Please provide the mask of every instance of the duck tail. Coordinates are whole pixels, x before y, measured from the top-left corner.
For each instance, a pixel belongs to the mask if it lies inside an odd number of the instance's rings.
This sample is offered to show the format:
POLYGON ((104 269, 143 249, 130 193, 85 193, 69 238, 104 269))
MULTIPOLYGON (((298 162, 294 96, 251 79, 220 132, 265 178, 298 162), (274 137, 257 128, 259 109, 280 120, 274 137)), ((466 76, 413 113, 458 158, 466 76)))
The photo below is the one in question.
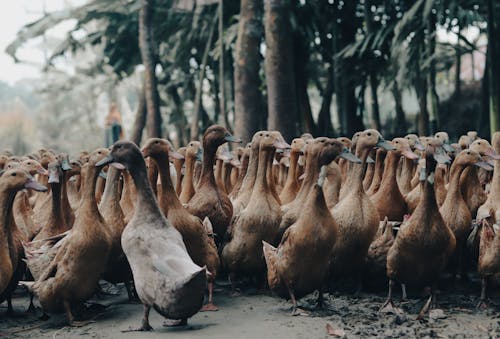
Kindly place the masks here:
POLYGON ((267 278, 269 286, 272 290, 279 289, 282 285, 282 283, 278 273, 276 265, 277 263, 277 259, 276 255, 277 253, 277 249, 268 243, 262 240, 263 246, 263 250, 264 256, 267 266, 267 278))

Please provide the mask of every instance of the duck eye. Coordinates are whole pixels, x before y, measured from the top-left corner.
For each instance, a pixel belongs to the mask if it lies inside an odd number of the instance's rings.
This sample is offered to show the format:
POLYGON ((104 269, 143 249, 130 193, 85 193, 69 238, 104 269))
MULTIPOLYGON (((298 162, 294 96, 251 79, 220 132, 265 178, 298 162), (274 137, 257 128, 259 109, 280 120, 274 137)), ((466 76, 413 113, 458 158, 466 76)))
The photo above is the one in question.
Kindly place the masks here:
POLYGON ((370 136, 372 135, 371 132, 368 132, 367 135, 370 136))
POLYGON ((467 154, 470 155, 471 154, 468 150, 467 154))
POLYGON ((10 175, 12 176, 16 176, 17 174, 18 173, 14 172, 10 175))
POLYGON ((396 144, 400 143, 398 142, 400 141, 395 141, 396 144))

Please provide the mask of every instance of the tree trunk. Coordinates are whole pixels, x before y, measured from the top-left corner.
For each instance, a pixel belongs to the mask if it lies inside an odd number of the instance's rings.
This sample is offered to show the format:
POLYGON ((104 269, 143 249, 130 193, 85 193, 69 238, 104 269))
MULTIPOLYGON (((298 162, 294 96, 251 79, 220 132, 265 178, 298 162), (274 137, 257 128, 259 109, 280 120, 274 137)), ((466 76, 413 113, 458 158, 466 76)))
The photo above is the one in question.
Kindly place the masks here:
POLYGON ((296 124, 298 120, 295 81, 293 62, 293 55, 290 22, 289 0, 265 0, 265 34, 266 46, 265 65, 268 99, 268 130, 279 130, 285 139, 289 141, 298 135, 296 124))
POLYGON ((148 137, 161 137, 162 125, 161 116, 159 106, 159 97, 157 89, 157 81, 155 72, 156 64, 156 57, 154 51, 153 31, 152 20, 154 0, 142 0, 142 7, 139 13, 139 44, 142 61, 145 68, 145 96, 147 111, 147 131, 148 137))
POLYGON ((436 89, 436 64, 434 58, 436 43, 436 14, 431 13, 428 20, 427 39, 426 49, 427 51, 427 58, 430 58, 429 69, 427 73, 427 99, 429 107, 430 133, 432 134, 436 133, 440 126, 439 117, 439 98, 436 89))
POLYGON ((319 112, 318 117, 317 129, 318 135, 325 136, 333 136, 334 132, 333 125, 331 119, 331 104, 334 91, 334 66, 331 66, 328 72, 327 82, 322 94, 322 100, 321 107, 319 112))
POLYGON ((135 144, 139 146, 141 142, 142 138, 143 130, 145 126, 147 113, 145 93, 145 86, 144 83, 141 89, 140 89, 138 105, 134 122, 130 138, 135 144))
POLYGON ((180 97, 176 86, 170 86, 167 91, 174 104, 174 108, 173 113, 175 124, 177 131, 179 143, 181 145, 186 145, 189 140, 189 136, 187 130, 187 124, 186 117, 183 110, 183 103, 181 97, 180 97))
MULTIPOLYGON (((461 93, 461 57, 460 40, 461 39, 457 38, 457 44, 455 50, 456 64, 455 81, 455 85, 454 96, 456 97, 460 97, 461 93)), ((459 28, 459 34, 460 32, 460 26, 459 28)))
POLYGON ((259 74, 260 66, 260 58, 259 47, 263 35, 262 18, 262 0, 241 0, 240 9, 240 15, 237 40, 236 45, 234 77, 235 108, 234 129, 234 134, 240 138, 245 142, 249 142, 255 132, 259 130, 259 117, 262 113, 263 105, 263 100, 260 88, 261 83, 259 74))
POLYGON ((222 118, 224 122, 224 126, 232 133, 232 129, 227 118, 226 104, 225 87, 224 62, 224 44, 223 11, 223 4, 224 0, 219 0, 219 7, 218 11, 219 15, 218 30, 220 46, 219 69, 219 99, 220 111, 222 118))
MULTIPOLYGON (((376 70, 374 68, 373 63, 369 72, 370 89, 371 99, 371 108, 372 118, 371 124, 372 128, 376 129, 380 131, 381 127, 380 115, 377 90, 378 86, 378 82, 376 70)), ((372 8, 372 0, 366 0, 364 8, 365 21, 367 34, 372 34, 374 30, 373 24, 371 6, 372 8)))
POLYGON ((487 52, 488 58, 489 101, 490 130, 491 138, 495 132, 500 130, 500 83, 498 77, 500 70, 500 46, 498 46, 498 37, 500 33, 496 16, 494 2, 493 0, 488 0, 488 54, 487 52))
POLYGON ((194 105, 191 124, 191 129, 190 134, 191 140, 197 140, 199 136, 199 127, 200 118, 204 118, 199 114, 203 114, 202 109, 202 104, 203 82, 205 77, 206 67, 208 61, 208 57, 214 33, 218 15, 213 17, 213 22, 210 28, 209 36, 205 46, 205 49, 202 58, 198 80, 196 84, 196 89, 195 96, 194 105))
POLYGON ((396 114, 395 121, 395 126, 394 135, 399 135, 401 136, 407 134, 407 127, 405 115, 402 104, 402 94, 397 82, 395 80, 391 89, 393 97, 395 102, 395 110, 396 114))
POLYGON ((420 44, 417 59, 419 63, 416 68, 416 72, 415 87, 417 93, 417 97, 420 111, 418 117, 418 123, 417 126, 419 136, 427 136, 429 133, 429 117, 427 107, 427 84, 426 80, 421 73, 421 69, 420 60, 422 56, 422 52, 425 46, 424 40, 422 36, 417 35, 420 44))

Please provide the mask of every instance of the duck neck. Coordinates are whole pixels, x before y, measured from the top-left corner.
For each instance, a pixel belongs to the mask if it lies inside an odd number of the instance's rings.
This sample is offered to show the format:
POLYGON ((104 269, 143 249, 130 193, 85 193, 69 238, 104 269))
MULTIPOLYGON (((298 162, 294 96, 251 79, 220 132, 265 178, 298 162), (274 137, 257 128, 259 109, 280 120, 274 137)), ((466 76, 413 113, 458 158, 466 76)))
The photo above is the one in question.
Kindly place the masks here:
POLYGON ((68 213, 71 209, 71 206, 69 202, 67 184, 69 176, 69 172, 64 171, 61 180, 61 209, 64 211, 68 211, 68 213))
POLYGON ((184 160, 179 159, 175 159, 174 162, 174 166, 176 173, 176 177, 175 190, 180 196, 182 184, 182 176, 183 178, 182 172, 182 168, 184 161, 184 160))
POLYGON ((185 171, 184 180, 182 180, 182 187, 181 192, 188 191, 194 191, 193 179, 194 171, 194 167, 196 159, 192 157, 186 157, 185 164, 185 171))
POLYGON ((214 173, 214 165, 215 163, 216 147, 214 151, 213 147, 206 147, 203 155, 203 159, 202 170, 200 180, 198 184, 198 188, 202 185, 207 183, 215 187, 216 183, 214 173))
POLYGON ((290 159, 288 175, 286 179, 285 186, 293 185, 294 184, 298 185, 297 171, 297 167, 299 156, 299 152, 291 152, 290 155, 290 159))
POLYGON ((403 157, 401 172, 401 176, 408 185, 412 178, 414 173, 415 165, 414 161, 405 157, 403 157))
POLYGON ((255 193, 269 192, 272 188, 274 181, 272 175, 268 175, 272 172, 272 162, 274 154, 274 150, 266 148, 259 151, 259 155, 258 168, 254 188, 252 193, 252 197, 255 193))
MULTIPOLYGON (((423 185, 423 199, 420 200, 424 211, 438 211, 439 209, 436 199, 435 191, 433 183, 429 182, 429 180, 425 180, 424 184, 423 185)), ((424 227, 428 227, 432 223, 424 223, 424 227)))
POLYGON ((255 146, 252 146, 251 153, 249 157, 249 161, 247 171, 245 176, 243 179, 242 185, 240 191, 243 192, 247 191, 251 191, 255 183, 258 168, 259 162, 259 148, 255 146))
POLYGON ((385 165, 381 182, 380 190, 385 189, 398 188, 397 181, 397 170, 399 163, 400 155, 394 151, 390 151, 387 155, 385 161, 385 165))
POLYGON ((306 159, 305 175, 299 191, 297 194, 296 199, 305 199, 311 188, 318 179, 319 171, 318 161, 319 153, 309 152, 306 159))
POLYGON ((491 183, 491 196, 495 199, 491 201, 499 201, 496 199, 500 199, 500 160, 495 160, 495 162, 493 176, 491 183))
MULTIPOLYGON (((138 161, 131 166, 129 171, 135 185, 138 189, 136 191, 136 205, 134 211, 134 218, 140 218, 143 216, 149 218, 161 218, 163 215, 159 208, 157 201, 147 177, 147 169, 144 161, 141 157, 142 161, 138 161)), ((154 223, 150 225, 154 225, 154 223)))
MULTIPOLYGON (((356 147, 356 156, 361 160, 361 164, 351 162, 347 164, 350 172, 348 179, 345 183, 349 189, 349 191, 353 192, 358 193, 364 192, 363 183, 364 174, 366 166, 367 159, 371 149, 356 147)), ((376 173, 377 167, 375 170, 375 175, 376 173)))
POLYGON ((148 180, 149 180, 155 196, 158 196, 157 186, 158 172, 158 167, 156 163, 154 162, 150 162, 148 169, 147 167, 148 173, 148 180))
POLYGON ((47 223, 48 227, 52 234, 61 233, 65 231, 64 218, 63 214, 61 194, 62 188, 63 183, 51 183, 52 204, 51 211, 51 217, 47 223))
POLYGON ((448 196, 453 202, 459 201, 463 201, 463 196, 460 187, 460 177, 466 166, 462 165, 457 164, 459 163, 454 163, 451 167, 451 171, 450 175, 451 175, 449 184, 449 188, 447 196, 448 200, 448 196))
POLYGON ((13 211, 13 205, 16 192, 0 186, 0 258, 4 258, 9 256, 12 249, 12 245, 13 211))
POLYGON ((83 210, 93 213, 91 214, 98 213, 98 210, 95 193, 96 191, 96 185, 98 176, 101 169, 97 167, 89 163, 85 165, 87 168, 86 174, 83 182, 84 186, 84 190, 82 194, 82 204, 79 210, 83 210))
POLYGON ((120 182, 121 172, 116 168, 110 165, 107 172, 107 178, 105 187, 101 202, 101 206, 104 206, 112 208, 120 208, 120 182))
POLYGON ((161 154, 154 154, 153 159, 156 163, 159 169, 159 173, 161 181, 161 194, 159 204, 161 209, 167 218, 169 210, 183 208, 174 189, 173 183, 170 175, 168 155, 163 153, 161 154))

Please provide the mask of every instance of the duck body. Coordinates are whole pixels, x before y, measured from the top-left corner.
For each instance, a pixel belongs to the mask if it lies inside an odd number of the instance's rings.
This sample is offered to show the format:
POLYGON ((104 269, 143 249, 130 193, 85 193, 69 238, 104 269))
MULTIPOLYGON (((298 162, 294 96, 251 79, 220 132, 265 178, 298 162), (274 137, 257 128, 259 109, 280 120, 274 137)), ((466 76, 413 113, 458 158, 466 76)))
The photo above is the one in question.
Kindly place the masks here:
POLYGON ((135 287, 139 298, 144 305, 145 311, 141 330, 151 330, 149 323, 149 310, 153 308, 164 317, 171 319, 178 319, 185 320, 200 310, 203 300, 206 283, 206 273, 205 268, 196 265, 189 255, 181 235, 162 214, 148 179, 146 167, 142 154, 135 144, 125 141, 115 143, 109 156, 99 164, 113 163, 122 168, 127 168, 130 173, 137 188, 137 195, 134 214, 123 232, 121 241, 123 250, 130 264, 133 274, 135 287))

